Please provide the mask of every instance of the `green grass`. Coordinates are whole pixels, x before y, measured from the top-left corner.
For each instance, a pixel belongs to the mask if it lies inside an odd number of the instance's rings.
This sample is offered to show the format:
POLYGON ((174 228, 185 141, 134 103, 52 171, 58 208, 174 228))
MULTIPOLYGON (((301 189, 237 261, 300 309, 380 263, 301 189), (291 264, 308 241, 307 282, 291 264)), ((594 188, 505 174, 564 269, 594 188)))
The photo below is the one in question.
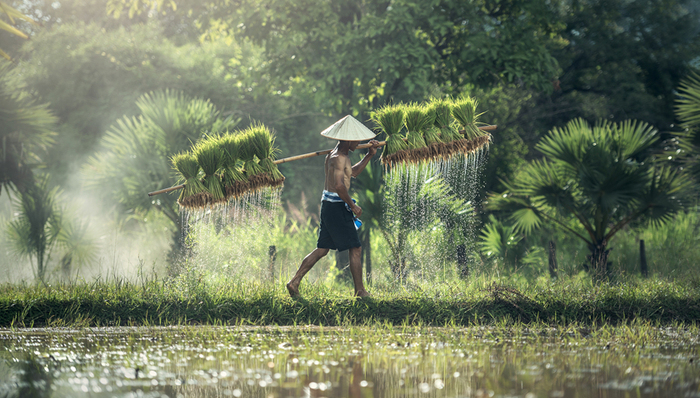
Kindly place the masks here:
POLYGON ((502 325, 542 323, 554 325, 576 325, 625 324, 642 320, 660 325, 676 323, 695 325, 700 318, 700 290, 691 283, 633 280, 624 283, 595 285, 576 279, 551 283, 538 282, 529 285, 490 278, 478 278, 469 282, 459 281, 421 286, 371 286, 372 299, 359 300, 351 297, 351 287, 339 285, 301 283, 302 299, 293 299, 288 296, 282 282, 237 282, 233 280, 208 281, 189 273, 179 279, 155 280, 139 283, 120 281, 31 286, 6 285, 0 286, 0 327, 156 325, 207 324, 212 325, 313 325, 336 326, 385 324, 417 326, 465 326, 489 324, 502 325))

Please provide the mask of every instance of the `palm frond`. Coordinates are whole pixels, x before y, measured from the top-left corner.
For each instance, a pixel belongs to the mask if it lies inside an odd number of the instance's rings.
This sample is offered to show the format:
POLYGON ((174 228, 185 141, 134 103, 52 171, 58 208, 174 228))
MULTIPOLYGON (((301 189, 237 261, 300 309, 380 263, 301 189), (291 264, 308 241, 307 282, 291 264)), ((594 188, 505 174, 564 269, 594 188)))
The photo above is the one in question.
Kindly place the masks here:
POLYGON ((682 80, 678 89, 680 95, 676 102, 676 113, 685 126, 689 128, 700 126, 700 76, 697 72, 692 72, 682 80))

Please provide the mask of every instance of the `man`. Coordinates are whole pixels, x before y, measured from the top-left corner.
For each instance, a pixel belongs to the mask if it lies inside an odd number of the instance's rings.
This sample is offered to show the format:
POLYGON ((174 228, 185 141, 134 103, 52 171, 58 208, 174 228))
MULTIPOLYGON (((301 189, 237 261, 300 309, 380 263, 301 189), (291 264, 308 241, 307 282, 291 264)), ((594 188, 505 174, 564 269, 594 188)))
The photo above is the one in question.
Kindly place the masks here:
POLYGON ((321 258, 328 254, 331 249, 340 251, 349 250, 350 267, 355 289, 355 297, 366 297, 370 295, 363 286, 361 257, 362 249, 352 214, 358 217, 363 213, 361 207, 354 203, 349 194, 351 177, 355 177, 361 173, 375 154, 379 143, 375 140, 369 141, 372 145, 363 159, 355 165, 350 164, 349 152, 354 151, 360 142, 374 137, 376 135, 351 116, 346 116, 320 134, 326 137, 339 140, 335 148, 325 158, 325 182, 322 200, 318 242, 317 248, 305 257, 295 275, 286 285, 290 295, 294 297, 299 295, 299 286, 303 278, 321 258))

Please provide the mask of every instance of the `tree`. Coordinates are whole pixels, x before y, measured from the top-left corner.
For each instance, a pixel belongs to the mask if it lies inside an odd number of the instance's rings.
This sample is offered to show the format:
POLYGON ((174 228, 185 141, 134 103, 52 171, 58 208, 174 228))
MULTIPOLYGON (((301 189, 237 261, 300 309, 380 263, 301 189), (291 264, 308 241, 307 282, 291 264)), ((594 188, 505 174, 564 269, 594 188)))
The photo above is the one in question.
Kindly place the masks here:
MULTIPOLYGON (((557 6, 537 1, 489 1, 463 2, 438 0, 426 1, 407 0, 372 2, 357 0, 327 1, 315 0, 299 1, 271 0, 259 1, 239 0, 230 2, 210 1, 204 6, 185 1, 178 1, 177 13, 201 12, 201 17, 197 21, 206 37, 217 37, 222 34, 248 39, 264 48, 268 74, 275 80, 277 90, 294 94, 300 91, 314 94, 316 104, 328 113, 364 115, 372 108, 391 99, 407 101, 422 99, 433 84, 452 87, 457 90, 465 84, 490 85, 505 81, 514 81, 551 91, 551 82, 558 74, 557 61, 550 55, 553 49, 564 44, 557 35, 560 28, 557 6)), ((112 0, 110 8, 117 16, 124 8, 137 12, 145 2, 165 9, 168 1, 112 0)))
POLYGON ((553 96, 541 99, 540 108, 550 108, 550 112, 558 112, 549 125, 562 125, 579 116, 591 120, 603 118, 619 122, 628 119, 644 120, 664 130, 674 123, 673 103, 674 91, 682 77, 687 74, 691 62, 700 52, 700 11, 695 0, 571 0, 567 6, 568 12, 562 17, 566 27, 561 34, 569 43, 554 53, 562 68, 558 83, 560 88, 553 96))
POLYGON ((644 122, 628 121, 618 124, 602 121, 593 126, 578 118, 560 129, 554 128, 536 147, 546 158, 533 161, 506 184, 507 192, 490 195, 488 208, 505 211, 520 230, 527 233, 545 224, 554 226, 584 241, 590 250, 585 267, 597 278, 607 278, 609 245, 615 234, 631 223, 645 221, 658 225, 669 221, 676 212, 683 208, 690 186, 687 176, 662 159, 655 159, 650 149, 658 139, 658 132, 644 122))
POLYGON ((48 185, 48 178, 42 178, 38 183, 29 185, 20 196, 19 204, 17 210, 19 217, 8 223, 7 228, 8 236, 16 255, 22 258, 27 258, 36 264, 35 277, 44 283, 48 264, 61 232, 61 213, 56 204, 56 188, 50 189, 48 185))

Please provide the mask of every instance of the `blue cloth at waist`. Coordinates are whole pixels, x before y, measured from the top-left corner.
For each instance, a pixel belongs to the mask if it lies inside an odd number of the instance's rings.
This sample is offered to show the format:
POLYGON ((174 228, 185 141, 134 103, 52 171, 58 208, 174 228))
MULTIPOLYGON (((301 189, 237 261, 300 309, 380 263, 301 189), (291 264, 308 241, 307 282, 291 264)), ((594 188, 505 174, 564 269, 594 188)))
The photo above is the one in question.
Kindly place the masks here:
POLYGON ((330 202, 333 203, 344 202, 337 193, 324 190, 322 196, 322 201, 330 202))

